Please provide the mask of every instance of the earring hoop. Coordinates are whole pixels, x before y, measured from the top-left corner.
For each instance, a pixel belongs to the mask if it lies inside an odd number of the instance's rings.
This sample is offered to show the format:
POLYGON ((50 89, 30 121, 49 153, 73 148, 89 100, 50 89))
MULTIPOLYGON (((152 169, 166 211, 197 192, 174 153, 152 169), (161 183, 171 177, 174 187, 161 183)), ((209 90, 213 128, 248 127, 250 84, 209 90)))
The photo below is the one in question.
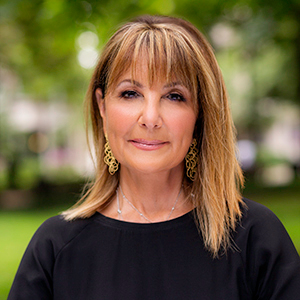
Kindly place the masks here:
POLYGON ((114 156, 111 150, 107 136, 105 136, 106 140, 106 142, 104 146, 104 154, 105 152, 104 161, 105 163, 108 167, 108 172, 109 170, 110 175, 114 175, 118 170, 119 167, 119 163, 114 156))
POLYGON ((195 179, 197 162, 198 162, 198 155, 197 142, 195 138, 194 138, 189 148, 189 151, 185 157, 186 165, 186 174, 188 178, 192 181, 196 180, 195 179))

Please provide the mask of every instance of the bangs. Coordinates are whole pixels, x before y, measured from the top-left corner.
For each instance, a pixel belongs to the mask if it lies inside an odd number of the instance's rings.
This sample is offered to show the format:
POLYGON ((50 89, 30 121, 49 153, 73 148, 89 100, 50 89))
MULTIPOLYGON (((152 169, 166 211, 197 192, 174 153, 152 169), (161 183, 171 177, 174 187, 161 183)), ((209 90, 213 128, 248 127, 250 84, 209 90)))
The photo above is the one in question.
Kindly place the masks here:
POLYGON ((154 81, 163 79, 166 83, 179 82, 184 86, 189 89, 193 96, 194 109, 198 112, 198 92, 199 88, 197 68, 193 56, 193 50, 191 46, 184 37, 179 33, 175 35, 174 30, 169 30, 165 28, 131 28, 127 33, 122 32, 122 41, 118 48, 108 73, 107 88, 109 89, 113 87, 124 72, 130 70, 132 79, 137 79, 136 69, 141 62, 147 66, 149 85, 151 86, 154 81))

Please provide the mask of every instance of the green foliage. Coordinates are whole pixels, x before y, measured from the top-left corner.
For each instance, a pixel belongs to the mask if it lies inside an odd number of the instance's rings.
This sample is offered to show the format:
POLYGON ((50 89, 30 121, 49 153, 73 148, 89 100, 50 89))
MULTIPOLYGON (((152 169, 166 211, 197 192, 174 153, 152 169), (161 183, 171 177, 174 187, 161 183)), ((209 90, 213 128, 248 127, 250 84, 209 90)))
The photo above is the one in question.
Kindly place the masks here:
MULTIPOLYGON (((226 1, 210 0, 89 0, 85 1, 73 0, 1 0, 0 5, 0 70, 7 70, 16 78, 18 91, 14 86, 6 93, 0 76, 0 97, 9 103, 17 99, 20 91, 32 100, 47 102, 66 102, 79 110, 87 88, 92 69, 81 67, 78 58, 81 48, 77 40, 83 32, 90 31, 100 39, 95 49, 99 53, 109 37, 121 23, 141 14, 159 14, 179 16, 189 20, 202 30, 215 49, 218 60, 224 75, 232 102, 232 110, 239 133, 249 138, 259 139, 259 133, 265 130, 273 121, 273 116, 261 113, 261 101, 270 98, 276 102, 291 100, 300 105, 300 2, 296 0, 263 0, 230 0, 226 1), (220 45, 220 40, 229 33, 229 41, 220 45), (219 33, 213 39, 213 32, 219 33)), ((38 157, 32 157, 26 146, 26 134, 20 134, 12 130, 4 118, 5 113, 0 112, 1 124, 0 138, 1 154, 8 172, 0 170, 1 183, 0 189, 6 187, 15 188, 34 187, 41 172, 38 168, 38 157)), ((63 166, 61 169, 50 171, 47 178, 52 182, 64 179, 69 182, 77 177, 73 170, 63 166)), ((268 163, 275 158, 260 153, 259 162, 268 163)))
POLYGON ((274 154, 263 147, 260 147, 258 150, 256 162, 258 167, 268 166, 272 166, 277 165, 283 163, 290 163, 287 161, 288 160, 281 157, 279 157, 275 155, 274 154))
POLYGON ((35 187, 38 182, 40 176, 40 172, 39 161, 34 157, 30 157, 28 158, 27 158, 21 162, 17 171, 15 178, 17 185, 16 187, 20 189, 30 189, 35 187))
POLYGON ((75 171, 71 166, 64 166, 50 170, 47 171, 47 174, 44 175, 44 179, 48 180, 46 181, 52 184, 57 184, 62 185, 75 182, 79 180, 78 175, 75 171))
POLYGON ((297 2, 289 1, 283 5, 281 1, 263 2, 259 0, 253 1, 230 1, 222 2, 214 0, 206 1, 193 0, 189 1, 176 0, 160 1, 156 0, 108 1, 35 0, 25 1, 12 0, 2 1, 0 12, 0 37, 2 42, 0 48, 0 56, 3 67, 14 70, 22 79, 25 91, 29 93, 37 99, 48 99, 52 93, 67 93, 70 102, 80 102, 86 88, 84 80, 90 76, 92 72, 87 72, 80 67, 77 61, 78 49, 75 42, 81 32, 89 30, 97 34, 100 40, 98 52, 119 23, 141 14, 156 14, 177 15, 188 19, 205 32, 207 36, 214 23, 225 22, 238 29, 241 38, 241 45, 235 50, 248 57, 249 62, 258 64, 256 76, 259 88, 264 88, 262 95, 278 94, 283 97, 295 97, 297 93, 299 65, 290 65, 291 59, 295 60, 296 43, 299 38, 299 19, 297 14, 300 6, 297 2), (267 63, 281 69, 277 72, 273 72, 274 75, 279 74, 287 78, 281 86, 279 78, 271 79, 268 75, 260 72, 267 63), (275 63, 277 59, 272 59, 272 53, 276 55, 280 54, 279 66, 275 63), (270 57, 269 62, 261 63, 260 58, 265 56, 270 57), (269 78, 269 86, 264 85, 266 78, 269 78), (289 80, 289 88, 284 84, 289 80), (275 54, 273 48, 278 50, 275 54), (284 57, 286 62, 281 62, 284 57))

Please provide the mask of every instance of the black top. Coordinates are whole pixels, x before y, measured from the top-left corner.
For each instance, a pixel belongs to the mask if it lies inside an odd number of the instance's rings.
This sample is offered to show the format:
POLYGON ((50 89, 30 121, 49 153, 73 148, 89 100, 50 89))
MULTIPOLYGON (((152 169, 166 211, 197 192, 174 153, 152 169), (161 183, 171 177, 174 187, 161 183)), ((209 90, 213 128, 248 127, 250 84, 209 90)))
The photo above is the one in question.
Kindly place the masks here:
POLYGON ((51 218, 42 224, 33 237, 25 253, 17 273, 9 295, 8 300, 24 299, 29 300, 53 299, 58 300, 79 299, 86 300, 101 299, 110 300, 114 299, 131 300, 184 300, 189 299, 230 300, 241 299, 300 300, 300 258, 282 224, 272 212, 260 204, 245 199, 248 209, 244 213, 242 220, 233 236, 235 250, 229 250, 227 254, 215 259, 205 250, 191 213, 172 220, 150 224, 130 223, 109 218, 97 213, 89 219, 66 222, 59 216, 51 218))

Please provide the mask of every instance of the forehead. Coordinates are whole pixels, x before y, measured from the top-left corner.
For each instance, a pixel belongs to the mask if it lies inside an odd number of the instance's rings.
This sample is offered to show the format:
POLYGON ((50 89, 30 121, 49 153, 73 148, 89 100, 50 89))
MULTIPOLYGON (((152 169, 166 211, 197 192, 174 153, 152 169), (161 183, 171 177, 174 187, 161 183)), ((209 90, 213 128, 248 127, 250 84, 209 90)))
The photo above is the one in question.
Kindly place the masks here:
POLYGON ((167 73, 167 67, 163 64, 151 64, 148 57, 141 55, 138 59, 134 60, 127 64, 126 68, 122 70, 120 69, 111 76, 110 88, 114 87, 123 81, 130 82, 137 85, 142 82, 147 84, 148 86, 152 86, 153 84, 158 82, 162 83, 167 86, 172 86, 176 84, 184 86, 189 90, 191 90, 191 85, 187 84, 188 80, 182 78, 178 72, 172 72, 167 73))
POLYGON ((116 77, 116 81, 124 80, 124 78, 127 78, 132 80, 133 81, 138 82, 140 81, 147 82, 148 85, 152 85, 156 81, 168 83, 179 81, 176 76, 171 74, 167 76, 165 71, 163 68, 159 67, 154 69, 150 69, 148 60, 146 59, 140 58, 137 62, 133 63, 131 63, 127 69, 122 72, 119 73, 116 77))
POLYGON ((107 90, 114 87, 125 72, 130 72, 130 79, 135 79, 142 75, 146 74, 148 83, 150 86, 154 81, 162 80, 167 83, 171 83, 177 81, 187 88, 192 94, 196 111, 198 108, 198 72, 194 62, 193 55, 189 49, 184 50, 178 45, 165 49, 161 43, 155 39, 152 40, 151 48, 148 44, 147 39, 142 39, 139 44, 134 38, 128 45, 128 47, 124 47, 126 43, 121 45, 110 65, 107 83, 107 90))
POLYGON ((155 72, 151 72, 149 69, 148 62, 147 60, 139 59, 134 65, 132 64, 124 71, 119 73, 118 76, 115 76, 113 81, 108 89, 108 94, 113 93, 114 90, 125 88, 131 88, 133 85, 139 88, 149 88, 155 90, 163 90, 171 88, 179 88, 182 92, 187 93, 186 96, 190 97, 192 106, 195 113, 197 116, 199 106, 197 93, 195 93, 191 86, 190 86, 184 81, 175 74, 171 74, 167 77, 164 70, 159 69, 155 72))

